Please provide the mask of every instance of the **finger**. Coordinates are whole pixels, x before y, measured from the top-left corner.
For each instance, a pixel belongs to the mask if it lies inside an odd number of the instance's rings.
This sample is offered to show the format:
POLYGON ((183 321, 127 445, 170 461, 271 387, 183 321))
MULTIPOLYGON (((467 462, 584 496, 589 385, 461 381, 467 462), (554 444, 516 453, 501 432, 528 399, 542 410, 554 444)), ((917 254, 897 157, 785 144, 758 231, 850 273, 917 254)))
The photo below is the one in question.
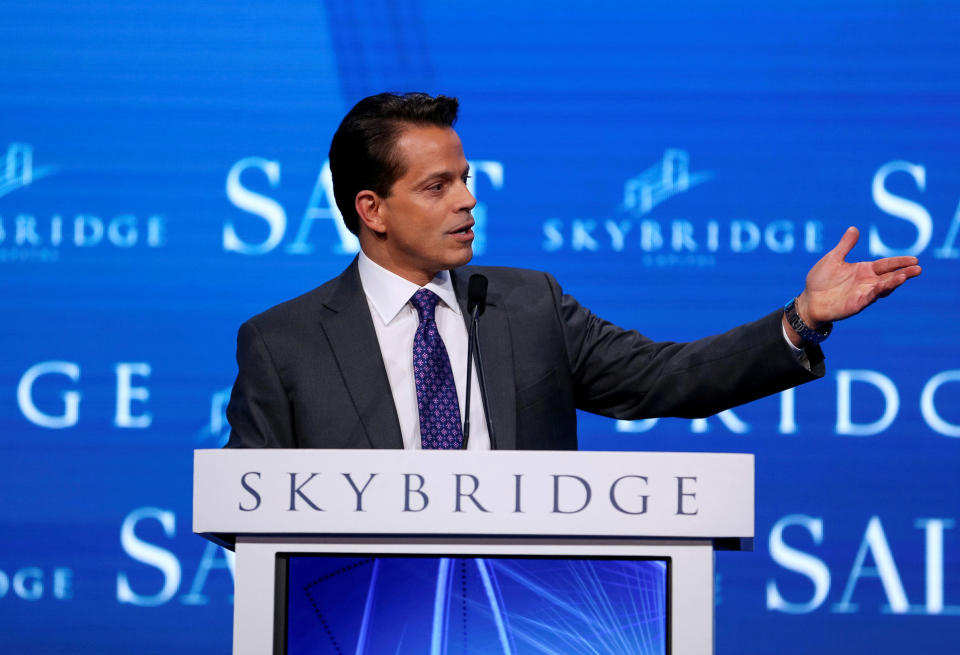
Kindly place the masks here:
POLYGON ((884 284, 878 287, 876 297, 879 298, 885 298, 902 285, 906 278, 903 274, 898 273, 884 282, 884 284))
POLYGON ((877 260, 872 263, 872 267, 875 274, 882 275, 895 270, 916 266, 918 262, 917 258, 912 256, 900 256, 877 260))
POLYGON ((900 286, 907 280, 920 274, 921 270, 920 266, 914 266, 888 273, 880 277, 875 288, 877 297, 883 298, 887 296, 900 286))
POLYGON ((830 253, 838 257, 842 260, 846 257, 858 241, 859 235, 859 230, 855 227, 851 226, 846 231, 837 245, 830 253))
POLYGON ((881 283, 889 276, 903 276, 903 281, 918 276, 922 272, 922 268, 917 265, 895 270, 887 273, 881 276, 879 275, 881 283))

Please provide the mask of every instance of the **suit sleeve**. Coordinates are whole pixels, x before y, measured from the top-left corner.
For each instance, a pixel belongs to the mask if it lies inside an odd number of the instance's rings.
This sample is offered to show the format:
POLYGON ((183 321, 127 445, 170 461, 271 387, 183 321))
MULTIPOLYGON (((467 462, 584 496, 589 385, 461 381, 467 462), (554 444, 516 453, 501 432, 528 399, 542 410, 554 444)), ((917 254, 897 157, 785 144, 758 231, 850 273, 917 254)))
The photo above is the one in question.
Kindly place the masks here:
POLYGON ((263 336, 254 324, 248 321, 239 328, 237 340, 237 351, 238 375, 233 387, 226 414, 232 430, 226 447, 269 448, 297 448, 293 428, 292 411, 290 401, 263 336))
POLYGON ((823 355, 818 347, 807 348, 810 370, 800 363, 783 339, 780 309, 761 319, 718 335, 687 343, 655 342, 633 330, 624 330, 596 316, 570 296, 563 294, 556 281, 548 276, 563 333, 578 408, 603 415, 629 420, 665 416, 688 418, 705 417, 820 377, 824 374, 823 355))

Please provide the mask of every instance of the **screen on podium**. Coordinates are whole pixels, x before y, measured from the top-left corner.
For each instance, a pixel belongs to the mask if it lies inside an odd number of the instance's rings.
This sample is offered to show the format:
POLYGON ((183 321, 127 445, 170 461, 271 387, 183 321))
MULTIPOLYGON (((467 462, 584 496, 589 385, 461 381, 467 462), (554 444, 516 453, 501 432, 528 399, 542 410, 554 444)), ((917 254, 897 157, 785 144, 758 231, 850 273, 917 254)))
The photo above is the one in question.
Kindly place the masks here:
POLYGON ((281 554, 278 583, 285 586, 285 604, 278 603, 277 630, 285 635, 287 655, 322 655, 346 652, 411 654, 459 652, 547 653, 595 652, 661 655, 669 652, 669 594, 670 558, 587 558, 486 556, 482 557, 393 555, 281 554))

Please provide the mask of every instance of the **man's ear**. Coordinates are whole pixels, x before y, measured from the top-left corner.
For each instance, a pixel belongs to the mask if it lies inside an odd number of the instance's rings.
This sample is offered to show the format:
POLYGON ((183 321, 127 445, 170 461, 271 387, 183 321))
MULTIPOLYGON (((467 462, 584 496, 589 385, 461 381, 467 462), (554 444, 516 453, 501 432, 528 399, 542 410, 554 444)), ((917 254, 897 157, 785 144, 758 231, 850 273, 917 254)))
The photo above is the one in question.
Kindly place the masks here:
POLYGON ((377 234, 384 234, 386 231, 386 225, 382 217, 383 202, 380 196, 372 190, 363 190, 357 193, 355 200, 355 208, 362 224, 372 231, 377 234))

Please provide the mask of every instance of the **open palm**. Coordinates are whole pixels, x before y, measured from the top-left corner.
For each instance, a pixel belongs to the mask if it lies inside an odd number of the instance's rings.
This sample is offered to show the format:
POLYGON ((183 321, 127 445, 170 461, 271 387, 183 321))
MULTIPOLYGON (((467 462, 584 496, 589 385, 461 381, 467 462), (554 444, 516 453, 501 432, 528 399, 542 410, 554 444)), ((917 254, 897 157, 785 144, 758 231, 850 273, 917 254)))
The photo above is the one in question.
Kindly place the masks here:
POLYGON ((855 227, 849 227, 836 247, 826 254, 809 272, 806 278, 806 286, 798 305, 801 309, 801 316, 813 326, 843 319, 858 313, 878 299, 887 296, 908 279, 919 275, 921 271, 917 258, 912 256, 900 256, 865 262, 846 262, 845 258, 858 241, 859 233, 855 227))

